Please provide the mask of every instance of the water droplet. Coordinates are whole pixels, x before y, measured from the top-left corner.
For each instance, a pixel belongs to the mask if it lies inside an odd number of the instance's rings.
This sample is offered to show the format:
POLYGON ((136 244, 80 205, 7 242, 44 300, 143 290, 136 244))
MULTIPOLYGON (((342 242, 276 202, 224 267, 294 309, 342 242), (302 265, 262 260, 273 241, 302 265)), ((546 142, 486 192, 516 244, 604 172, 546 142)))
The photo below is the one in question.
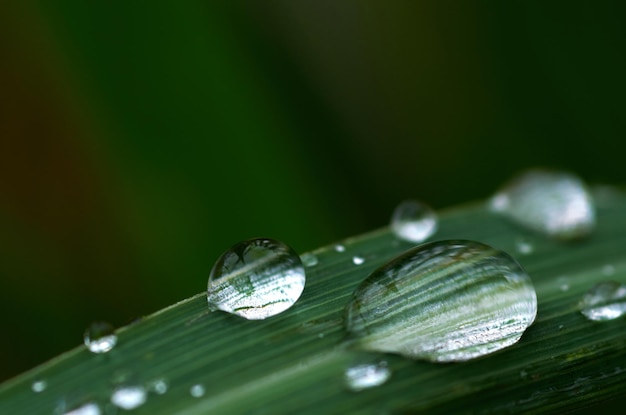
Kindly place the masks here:
POLYGON ((531 254, 534 250, 534 248, 532 244, 528 239, 524 238, 518 238, 516 241, 516 248, 517 252, 523 255, 527 255, 531 254))
POLYGON ((603 275, 608 276, 612 276, 615 272, 615 268, 613 265, 609 264, 602 266, 602 271, 603 275))
POLYGON ((358 265, 364 264, 365 260, 363 257, 359 256, 354 256, 352 259, 353 264, 358 265))
POLYGON ((101 415, 101 410, 97 403, 89 402, 67 412, 63 412, 63 415, 101 415))
POLYGON ((475 241, 452 240, 428 243, 409 250, 376 270, 357 288, 346 310, 345 323, 355 345, 365 350, 396 353, 412 358, 443 362, 467 360, 493 352, 516 343, 535 318, 537 309, 536 293, 529 277, 520 265, 506 253, 475 241))
POLYGON ((134 409, 144 404, 147 398, 146 390, 140 386, 124 386, 116 389, 111 396, 111 403, 120 408, 128 410, 134 409))
POLYGON ((317 256, 311 253, 305 253, 300 257, 302 262, 304 266, 308 267, 312 267, 317 265, 318 264, 318 260, 317 256))
POLYGON ((202 397, 205 393, 205 389, 203 385, 199 384, 195 384, 190 388, 190 392, 191 396, 197 398, 202 397))
POLYGON ((334 248, 336 252, 345 252, 346 249, 344 245, 340 244, 336 244, 334 248))
POLYGON ((526 172, 514 178, 501 189, 490 199, 490 208, 520 224, 529 228, 559 239, 573 239, 588 235, 595 228, 595 208, 591 196, 583 182, 576 176, 566 172, 562 172, 534 169, 526 172))
POLYGON ((614 281, 606 281, 594 285, 583 297, 579 304, 582 314, 590 320, 601 321, 612 320, 622 316, 626 313, 626 286, 614 281))
POLYGON ((117 337, 114 332, 114 328, 109 323, 103 322, 93 322, 87 329, 84 334, 84 343, 92 353, 105 353, 113 349, 117 342, 117 337))
POLYGON ((279 241, 264 238, 244 241, 235 245, 220 257, 211 271, 208 284, 207 297, 210 308, 222 310, 250 320, 261 320, 278 314, 289 308, 298 300, 305 286, 305 272, 300 258, 291 248, 279 241))
POLYGON ((37 380, 32 383, 31 387, 33 391, 34 392, 38 393, 42 392, 46 389, 47 385, 47 382, 43 380, 37 380))
POLYGON ((350 367, 345 371, 345 380, 347 387, 351 390, 356 392, 384 384, 391 377, 391 372, 385 361, 368 364, 361 364, 350 367))
POLYGON ((559 285, 559 289, 564 292, 568 291, 570 288, 570 286, 568 278, 565 276, 561 276, 556 279, 556 280, 559 285))
POLYGON ((167 382, 164 378, 160 378, 153 381, 148 385, 149 389, 157 394, 162 395, 166 393, 168 389, 169 386, 167 382))
POLYGON ((391 222, 391 229, 395 236, 403 240, 416 243, 422 242, 434 234, 437 228, 437 217, 435 212, 430 206, 415 200, 407 200, 400 203, 395 209, 392 215, 391 222))

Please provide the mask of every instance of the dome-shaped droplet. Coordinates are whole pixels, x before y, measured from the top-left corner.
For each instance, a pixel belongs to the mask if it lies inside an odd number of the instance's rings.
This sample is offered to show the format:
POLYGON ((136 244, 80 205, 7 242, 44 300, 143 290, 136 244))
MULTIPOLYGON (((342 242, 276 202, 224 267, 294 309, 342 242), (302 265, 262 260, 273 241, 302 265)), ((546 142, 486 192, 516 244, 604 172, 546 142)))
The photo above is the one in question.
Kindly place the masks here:
POLYGON ((346 386, 351 390, 356 392, 378 386, 383 384, 391 377, 391 372, 384 360, 379 362, 360 364, 349 367, 344 373, 346 386))
POLYGON ((365 262, 365 258, 361 256, 355 255, 352 259, 353 264, 356 265, 361 265, 365 262))
POLYGON ((201 384, 194 384, 190 389, 190 395, 193 397, 197 398, 202 397, 205 393, 205 389, 203 385, 201 384))
POLYGON ((238 315, 250 320, 259 320, 279 314, 289 308, 298 300, 305 286, 305 272, 300 258, 291 248, 279 241, 264 238, 244 241, 235 245, 221 256, 212 269, 208 283, 207 298, 210 307, 238 315))
POLYGON ((166 393, 169 387, 167 380, 164 378, 159 378, 149 383, 148 386, 149 390, 152 391, 157 394, 162 395, 166 393))
POLYGON ((535 169, 526 172, 514 178, 495 194, 490 201, 490 208, 495 211, 526 227, 560 239, 573 239, 582 237, 592 232, 595 226, 595 209, 592 198, 583 182, 576 176, 570 173, 535 169))
POLYGON ((101 410, 97 403, 89 402, 63 413, 63 415, 101 415, 101 410))
POLYGON ((124 386, 116 389, 111 396, 110 401, 116 406, 123 409, 130 410, 134 409, 144 404, 147 399, 146 389, 140 386, 124 386))
POLYGON ((316 255, 312 253, 306 253, 300 256, 302 262, 305 267, 312 267, 317 265, 319 261, 316 255))
POLYGON ((429 206, 421 202, 414 200, 406 200, 399 204, 395 209, 392 215, 390 227, 396 237, 409 242, 419 243, 424 241, 435 233, 437 228, 437 216, 434 210, 429 206))
POLYGON ((114 348, 117 342, 117 337, 114 332, 114 328, 109 323, 103 322, 93 322, 87 329, 84 334, 84 343, 92 353, 105 353, 114 348))
POLYGON ((487 354, 516 343, 535 318, 537 309, 536 293, 529 277, 519 264, 508 254, 478 242, 458 240, 429 243, 413 248, 374 271, 355 291, 346 311, 345 323, 355 345, 365 350, 395 353, 411 358, 442 362, 467 360, 487 354))
POLYGON ((44 380, 36 380, 38 381, 34 381, 31 385, 33 392, 39 393, 44 391, 47 387, 47 382, 44 380))
POLYGON ((605 281, 597 284, 590 289, 583 297, 579 304, 580 309, 582 314, 590 320, 599 321, 612 320, 620 317, 626 313, 626 286, 614 281, 605 281))

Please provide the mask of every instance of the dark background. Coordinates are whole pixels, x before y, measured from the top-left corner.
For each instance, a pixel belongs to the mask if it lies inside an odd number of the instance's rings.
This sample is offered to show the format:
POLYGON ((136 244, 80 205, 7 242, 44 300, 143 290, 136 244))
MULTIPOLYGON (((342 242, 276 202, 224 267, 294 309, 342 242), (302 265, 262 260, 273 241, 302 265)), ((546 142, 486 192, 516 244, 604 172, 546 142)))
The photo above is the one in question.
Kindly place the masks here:
POLYGON ((93 320, 107 320, 119 326, 204 290, 212 264, 223 251, 240 240, 263 235, 279 239, 301 252, 385 225, 395 204, 412 196, 439 208, 485 197, 513 173, 530 166, 545 165, 573 170, 590 182, 626 183, 625 155, 626 40, 625 9, 616 2, 598 2, 582 5, 548 2, 435 2, 314 1, 304 2, 179 2, 166 5, 107 2, 62 1, 0 5, 0 312, 2 316, 0 380, 7 379, 81 343, 84 328, 93 320))

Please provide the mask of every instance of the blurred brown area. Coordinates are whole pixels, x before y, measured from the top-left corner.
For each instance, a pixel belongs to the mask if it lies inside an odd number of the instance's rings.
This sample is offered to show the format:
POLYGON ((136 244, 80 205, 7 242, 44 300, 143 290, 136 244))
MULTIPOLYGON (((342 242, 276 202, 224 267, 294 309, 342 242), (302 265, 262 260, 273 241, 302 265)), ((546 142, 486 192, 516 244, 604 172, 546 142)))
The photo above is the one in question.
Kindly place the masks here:
POLYGON ((0 380, 12 377, 80 343, 84 327, 92 320, 107 320, 118 326, 203 290, 212 264, 220 253, 239 240, 259 236, 278 238, 301 252, 386 224, 393 206, 406 197, 420 198, 438 208, 485 197, 520 168, 545 165, 572 170, 591 182, 625 183, 624 155, 626 74, 624 6, 618 2, 577 5, 488 2, 447 5, 436 2, 321 2, 193 2, 145 5, 74 2, 73 1, 0 4, 0 309, 3 317, 0 380))

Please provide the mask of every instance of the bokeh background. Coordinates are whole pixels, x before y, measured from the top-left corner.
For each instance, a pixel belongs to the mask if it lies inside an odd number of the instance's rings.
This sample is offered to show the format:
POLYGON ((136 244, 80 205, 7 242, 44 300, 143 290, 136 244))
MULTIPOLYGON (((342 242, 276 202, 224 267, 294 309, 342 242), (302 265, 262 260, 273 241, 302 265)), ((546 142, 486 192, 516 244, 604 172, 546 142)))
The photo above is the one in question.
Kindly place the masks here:
POLYGON ((529 166, 544 165, 572 170, 590 182, 625 183, 626 14, 621 2, 570 3, 548 2, 384 2, 318 0, 298 2, 87 2, 83 1, 7 2, 0 3, 0 313, 2 321, 0 381, 15 375, 81 343, 84 328, 93 320, 105 320, 119 326, 204 290, 211 265, 224 250, 240 240, 260 236, 276 237, 302 252, 385 225, 395 204, 412 196, 439 208, 486 197, 509 176, 529 166))

